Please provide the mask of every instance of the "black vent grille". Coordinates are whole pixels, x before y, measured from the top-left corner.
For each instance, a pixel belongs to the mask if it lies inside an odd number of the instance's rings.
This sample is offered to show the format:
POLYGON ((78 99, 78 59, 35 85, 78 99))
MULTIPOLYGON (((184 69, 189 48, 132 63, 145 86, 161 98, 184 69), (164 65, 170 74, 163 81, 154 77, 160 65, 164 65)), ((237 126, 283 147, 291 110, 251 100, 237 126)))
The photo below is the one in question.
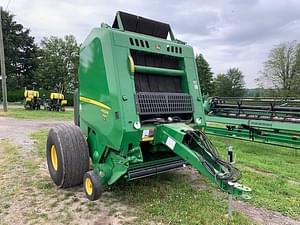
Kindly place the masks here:
POLYGON ((137 101, 137 105, 138 113, 141 115, 165 114, 175 114, 192 113, 193 111, 192 99, 190 95, 183 93, 160 93, 144 92, 140 92, 136 94, 137 101))

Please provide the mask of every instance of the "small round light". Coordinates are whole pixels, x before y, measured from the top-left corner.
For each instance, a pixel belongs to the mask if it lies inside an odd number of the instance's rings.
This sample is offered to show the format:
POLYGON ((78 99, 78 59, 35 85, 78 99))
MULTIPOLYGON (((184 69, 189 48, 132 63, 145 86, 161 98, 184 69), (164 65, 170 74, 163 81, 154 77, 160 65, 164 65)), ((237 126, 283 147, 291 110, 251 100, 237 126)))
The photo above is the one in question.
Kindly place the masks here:
POLYGON ((136 123, 135 121, 133 125, 135 129, 140 129, 141 127, 141 125, 139 121, 136 121, 136 123))
POLYGON ((201 118, 196 118, 196 122, 197 124, 201 124, 202 121, 201 118))

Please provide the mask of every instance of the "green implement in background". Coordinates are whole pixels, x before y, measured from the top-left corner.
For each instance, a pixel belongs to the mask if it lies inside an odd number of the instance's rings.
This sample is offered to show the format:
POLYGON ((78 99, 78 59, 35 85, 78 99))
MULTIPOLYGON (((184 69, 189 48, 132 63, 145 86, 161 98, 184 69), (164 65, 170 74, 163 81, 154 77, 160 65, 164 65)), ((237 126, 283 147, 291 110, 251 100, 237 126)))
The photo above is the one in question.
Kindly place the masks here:
POLYGON ((245 97, 241 98, 235 97, 217 97, 213 98, 210 98, 204 101, 204 106, 206 114, 207 127, 206 127, 205 131, 210 134, 260 142, 265 143, 279 145, 296 149, 300 149, 300 100, 293 98, 255 98, 245 97))

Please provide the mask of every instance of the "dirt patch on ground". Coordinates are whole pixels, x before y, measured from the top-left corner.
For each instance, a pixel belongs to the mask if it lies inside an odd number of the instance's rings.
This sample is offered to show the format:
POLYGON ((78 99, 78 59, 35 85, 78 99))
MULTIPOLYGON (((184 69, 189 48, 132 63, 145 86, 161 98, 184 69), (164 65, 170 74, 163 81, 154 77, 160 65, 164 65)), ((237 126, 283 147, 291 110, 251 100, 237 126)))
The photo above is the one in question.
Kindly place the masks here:
MULTIPOLYGON (((248 171, 252 172, 266 176, 277 176, 277 175, 272 173, 258 168, 254 168, 247 166, 243 167, 248 171)), ((300 185, 300 182, 292 179, 287 179, 287 182, 291 184, 298 185, 300 185)))
POLYGON ((252 172, 266 176, 274 176, 274 174, 270 172, 266 171, 262 169, 249 167, 250 166, 248 166, 243 167, 248 171, 252 172))
POLYGON ((26 120, 16 119, 8 117, 0 117, 0 140, 3 139, 8 139, 12 141, 12 142, 25 148, 27 147, 32 148, 33 142, 28 136, 29 135, 33 132, 40 129, 46 129, 59 124, 62 123, 71 123, 71 121, 51 121, 43 120, 45 121, 33 120, 26 120))
POLYGON ((236 210, 246 215, 252 220, 256 222, 256 223, 268 225, 299 225, 300 221, 299 220, 295 220, 285 216, 277 212, 274 212, 266 209, 254 207, 248 203, 240 201, 234 201, 233 205, 235 209, 236 210))

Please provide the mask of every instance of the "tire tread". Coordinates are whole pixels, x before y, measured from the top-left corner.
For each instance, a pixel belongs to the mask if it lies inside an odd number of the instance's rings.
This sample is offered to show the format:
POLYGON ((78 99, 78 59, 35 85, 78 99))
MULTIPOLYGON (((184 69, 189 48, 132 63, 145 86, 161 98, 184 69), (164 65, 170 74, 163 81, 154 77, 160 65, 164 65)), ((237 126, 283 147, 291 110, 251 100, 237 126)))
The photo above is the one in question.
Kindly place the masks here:
POLYGON ((49 133, 54 132, 59 140, 58 141, 61 146, 62 157, 63 165, 63 176, 59 187, 64 188, 72 187, 81 184, 83 179, 84 174, 89 170, 89 152, 87 143, 84 136, 81 131, 79 127, 70 124, 61 124, 50 130, 49 133))

